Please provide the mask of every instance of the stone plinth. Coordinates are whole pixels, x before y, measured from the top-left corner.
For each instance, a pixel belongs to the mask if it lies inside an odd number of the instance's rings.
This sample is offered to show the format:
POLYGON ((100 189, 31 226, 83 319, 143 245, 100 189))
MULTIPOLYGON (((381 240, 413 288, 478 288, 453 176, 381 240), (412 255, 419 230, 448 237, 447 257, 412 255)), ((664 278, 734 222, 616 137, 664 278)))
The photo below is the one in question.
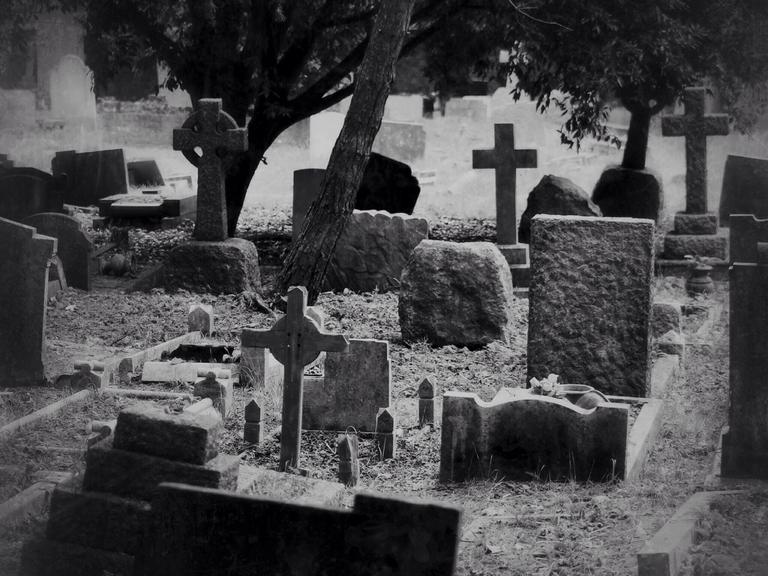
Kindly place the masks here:
POLYGON ((681 260, 688 256, 695 256, 713 258, 724 260, 728 258, 728 237, 722 233, 716 234, 697 235, 693 234, 667 234, 664 238, 664 258, 672 260, 681 260))
POLYGON ((195 292, 218 294, 234 294, 246 291, 261 291, 257 249, 253 243, 239 238, 231 238, 223 241, 195 241, 179 245, 170 252, 165 261, 163 272, 164 287, 169 290, 184 289, 195 292))

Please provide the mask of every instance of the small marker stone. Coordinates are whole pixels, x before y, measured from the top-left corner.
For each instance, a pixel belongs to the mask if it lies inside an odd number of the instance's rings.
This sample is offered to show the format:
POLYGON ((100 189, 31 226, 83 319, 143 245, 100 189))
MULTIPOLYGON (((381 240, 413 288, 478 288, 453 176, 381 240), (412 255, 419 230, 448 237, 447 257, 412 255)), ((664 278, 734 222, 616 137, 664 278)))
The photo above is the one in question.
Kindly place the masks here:
POLYGON ((358 443, 358 439, 356 434, 342 434, 337 437, 337 454, 339 457, 339 471, 338 475, 339 481, 349 487, 356 486, 359 480, 360 470, 358 456, 359 452, 358 443))
POLYGON ((395 421, 394 414, 387 408, 383 408, 378 411, 377 418, 376 436, 375 437, 379 454, 381 460, 392 459, 395 454, 395 421))
POLYGON ((433 425, 434 421, 435 405, 434 386, 428 378, 424 378, 418 388, 418 395, 419 399, 418 404, 418 414, 419 426, 433 425))

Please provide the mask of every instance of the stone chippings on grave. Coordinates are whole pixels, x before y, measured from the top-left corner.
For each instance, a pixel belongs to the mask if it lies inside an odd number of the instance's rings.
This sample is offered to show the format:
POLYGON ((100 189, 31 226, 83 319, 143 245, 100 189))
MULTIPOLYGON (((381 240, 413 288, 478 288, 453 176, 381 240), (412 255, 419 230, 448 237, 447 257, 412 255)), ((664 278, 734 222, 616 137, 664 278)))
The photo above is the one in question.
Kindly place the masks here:
POLYGON ((149 405, 135 405, 120 412, 113 436, 91 447, 87 453, 85 474, 66 484, 60 484, 53 493, 45 538, 26 542, 22 554, 22 574, 26 576, 59 576, 73 574, 100 574, 105 571, 125 576, 133 575, 134 555, 141 552, 140 536, 150 518, 150 503, 161 482, 177 481, 199 486, 232 490, 237 488, 239 458, 217 453, 216 442, 224 429, 218 412, 210 410, 169 414, 162 408, 149 405))
POLYGON ((305 379, 302 409, 302 427, 306 430, 333 430, 342 431, 350 427, 362 432, 375 432, 378 410, 392 406, 391 364, 389 354, 389 342, 370 339, 349 339, 348 350, 341 352, 330 351, 326 353, 323 377, 313 377, 305 379))
POLYGON ((83 230, 82 225, 78 220, 69 215, 57 213, 39 213, 26 218, 24 223, 37 229, 38 233, 57 239, 58 243, 57 256, 63 266, 68 286, 88 291, 90 287, 91 264, 93 248, 93 243, 83 230))
POLYGON ((653 221, 627 218, 594 218, 538 215, 532 220, 531 239, 531 280, 527 362, 527 380, 553 373, 559 374, 562 382, 589 385, 606 394, 648 396, 651 367, 650 348, 651 296, 653 273, 653 221))
POLYGON ((126 194, 128 190, 128 177, 123 148, 80 153, 73 150, 57 152, 51 162, 51 171, 54 176, 61 176, 66 175, 66 183, 64 191, 64 203, 80 206, 86 206, 97 205, 100 199, 117 194, 126 194))
MULTIPOLYGON (((765 297, 768 287, 768 242, 758 242, 755 249, 757 257, 751 260, 735 260, 730 271, 730 306, 729 325, 730 371, 729 375, 730 397, 728 428, 722 436, 722 450, 721 473, 723 477, 741 477, 768 478, 768 389, 765 385, 765 375, 768 370, 768 302, 765 297)), ((732 227, 732 234, 738 234, 739 230, 732 227)))
POLYGON ((35 213, 54 212, 60 213, 64 211, 63 181, 35 168, 10 168, 0 172, 0 218, 5 218, 16 221, 22 221, 35 213))
POLYGON ((372 576, 452 576, 455 567, 461 516, 461 509, 440 503, 356 494, 353 510, 338 510, 277 501, 179 485, 163 485, 153 503, 152 521, 143 544, 143 552, 137 563, 138 573, 177 575, 196 573, 208 576, 267 574, 301 574, 307 576, 319 576, 323 574, 364 574, 372 576), (254 522, 256 517, 267 521, 254 522))
POLYGON ((503 388, 491 402, 482 402, 475 393, 447 392, 443 398, 440 468, 440 482, 463 481, 475 478, 492 478, 529 481, 533 478, 544 480, 610 481, 624 478, 628 432, 628 406, 606 402, 587 411, 564 399, 536 395, 525 389, 503 388))
POLYGON ((418 244, 429 236, 429 224, 424 218, 373 211, 354 211, 349 218, 335 249, 334 254, 327 271, 326 282, 332 290, 342 290, 346 288, 356 292, 381 291, 389 291, 398 287, 400 277, 411 253, 418 244))
POLYGON ((49 265, 57 249, 57 240, 37 233, 34 228, 0 218, 0 303, 0 327, 0 381, 6 386, 29 386, 42 384, 45 375, 44 370, 45 322, 49 265))
POLYGON ((720 226, 728 227, 730 214, 750 214, 759 219, 768 218, 768 159, 733 155, 728 155, 724 171, 719 210, 719 218, 720 226))
POLYGON ((705 114, 706 88, 686 88, 684 98, 685 114, 681 116, 662 116, 662 135, 667 136, 684 136, 686 155, 686 212, 675 214, 674 231, 664 237, 664 257, 668 259, 683 259, 686 255, 726 259, 727 249, 727 236, 718 231, 717 215, 707 210, 707 136, 718 135, 725 135, 729 134, 728 116, 724 114, 705 114))
POLYGON ((513 296, 512 279, 508 263, 495 245, 485 242, 455 243, 442 241, 424 240, 414 250, 401 277, 398 310, 402 336, 407 342, 425 339, 437 346, 450 345, 479 347, 498 339, 508 344, 511 332, 514 328, 512 306, 513 296))
POLYGON ((605 217, 626 217, 652 219, 657 223, 663 214, 664 201, 663 188, 661 177, 652 170, 627 168, 619 165, 610 166, 601 174, 592 194, 592 200, 600 209, 605 217))
POLYGON ((531 220, 536 214, 590 216, 602 216, 600 207, 593 203, 586 192, 577 185, 568 179, 552 175, 545 175, 529 194, 526 208, 521 217, 518 233, 518 238, 521 243, 529 244, 531 220))

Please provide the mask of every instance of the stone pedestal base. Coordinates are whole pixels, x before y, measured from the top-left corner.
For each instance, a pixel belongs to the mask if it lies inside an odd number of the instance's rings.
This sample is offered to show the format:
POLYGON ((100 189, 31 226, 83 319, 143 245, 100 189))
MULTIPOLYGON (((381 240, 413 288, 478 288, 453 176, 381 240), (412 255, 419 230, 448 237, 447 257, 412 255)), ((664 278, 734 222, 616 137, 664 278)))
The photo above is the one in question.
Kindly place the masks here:
POLYGON ((694 256, 716 258, 723 260, 727 260, 728 256, 728 243, 727 236, 722 233, 707 235, 679 234, 669 234, 665 236, 664 243, 664 258, 671 260, 683 259, 687 256, 694 256))
POLYGON ((723 431, 722 440, 721 477, 744 478, 751 478, 768 479, 768 451, 761 451, 745 449, 736 439, 732 438, 732 434, 728 428, 723 431))
POLYGON ((195 241, 178 246, 170 252, 164 264, 163 277, 163 285, 167 290, 184 289, 199 293, 226 294, 239 293, 245 291, 259 291, 261 287, 257 251, 254 243, 238 238, 231 238, 224 241, 207 242, 195 241))
POLYGON ((716 235, 718 231, 717 215, 713 213, 697 214, 690 214, 683 212, 677 212, 674 218, 674 230, 676 235, 716 235))
POLYGON ((616 166, 609 166, 602 174, 593 191, 592 201, 600 207, 603 216, 612 217, 626 217, 651 219, 657 222, 663 210, 663 191, 660 177, 650 170, 637 170, 616 166))

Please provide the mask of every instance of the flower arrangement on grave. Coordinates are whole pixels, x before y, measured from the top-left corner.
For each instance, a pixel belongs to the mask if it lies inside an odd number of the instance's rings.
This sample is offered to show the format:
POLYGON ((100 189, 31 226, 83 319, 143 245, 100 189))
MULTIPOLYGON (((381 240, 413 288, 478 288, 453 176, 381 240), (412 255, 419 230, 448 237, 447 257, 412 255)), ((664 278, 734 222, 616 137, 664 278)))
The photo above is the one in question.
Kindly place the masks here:
POLYGON ((560 386, 558 382, 559 375, 551 373, 544 379, 540 380, 534 377, 530 379, 531 391, 533 394, 557 397, 560 395, 560 386))

